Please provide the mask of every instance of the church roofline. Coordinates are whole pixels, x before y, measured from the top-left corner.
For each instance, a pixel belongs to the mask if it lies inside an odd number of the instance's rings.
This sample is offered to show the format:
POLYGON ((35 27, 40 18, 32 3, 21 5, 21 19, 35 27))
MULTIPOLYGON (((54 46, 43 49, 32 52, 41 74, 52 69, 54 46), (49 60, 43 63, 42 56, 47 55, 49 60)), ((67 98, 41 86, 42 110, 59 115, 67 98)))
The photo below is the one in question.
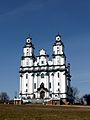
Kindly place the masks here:
MULTIPOLYGON (((66 73, 66 67, 64 68, 59 68, 53 69, 55 68, 49 69, 48 70, 48 66, 46 69, 37 69, 39 70, 35 69, 36 68, 29 70, 31 69, 23 70, 23 68, 20 68, 22 69, 18 72, 21 73, 27 73, 25 72, 31 73, 44 72, 55 72, 60 71, 61 72, 65 71, 66 73)), ((30 67, 25 67, 28 68, 30 67)), ((40 67, 40 66, 39 65, 39 67, 40 67)))
POLYGON ((64 57, 62 56, 66 57, 65 53, 61 54, 52 54, 53 58, 55 56, 61 56, 64 57))
POLYGON ((22 60, 26 58, 34 58, 35 60, 35 56, 33 55, 31 56, 22 56, 21 59, 22 60))
MULTIPOLYGON (((48 65, 45 65, 41 66, 43 65, 31 66, 27 66, 29 67, 25 66, 27 67, 20 66, 20 68, 30 68, 35 67, 33 68, 38 67, 54 67, 61 66, 59 67, 66 66, 66 65, 67 64, 59 65, 52 65, 46 64, 48 65)), ((66 68, 67 68, 68 67, 66 67, 66 68)))
POLYGON ((38 51, 41 52, 39 51, 44 50, 45 52, 47 51, 43 48, 42 48, 38 51))
POLYGON ((50 56, 46 54, 47 55, 39 55, 35 57, 39 57, 40 59, 41 56, 48 57, 50 56))

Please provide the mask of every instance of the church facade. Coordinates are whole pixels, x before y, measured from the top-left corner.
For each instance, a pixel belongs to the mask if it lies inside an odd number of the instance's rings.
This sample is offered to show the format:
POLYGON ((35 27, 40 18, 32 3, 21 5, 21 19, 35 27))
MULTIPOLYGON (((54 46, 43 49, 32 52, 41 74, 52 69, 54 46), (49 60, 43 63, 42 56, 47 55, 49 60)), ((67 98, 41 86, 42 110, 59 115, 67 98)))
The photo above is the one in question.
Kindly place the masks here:
POLYGON ((32 38, 28 37, 26 40, 26 43, 23 49, 23 54, 21 58, 21 64, 19 74, 20 72, 20 90, 19 88, 20 97, 23 99, 39 99, 56 100, 61 100, 59 99, 67 100, 67 101, 71 99, 72 92, 71 91, 71 79, 70 70, 70 66, 69 62, 67 65, 66 60, 66 56, 64 50, 64 45, 61 39, 61 37, 58 33, 55 38, 55 42, 53 46, 52 57, 51 61, 50 59, 49 61, 49 57, 44 49, 41 49, 40 52, 39 56, 35 56, 34 51, 35 50, 34 46, 32 42, 32 38))

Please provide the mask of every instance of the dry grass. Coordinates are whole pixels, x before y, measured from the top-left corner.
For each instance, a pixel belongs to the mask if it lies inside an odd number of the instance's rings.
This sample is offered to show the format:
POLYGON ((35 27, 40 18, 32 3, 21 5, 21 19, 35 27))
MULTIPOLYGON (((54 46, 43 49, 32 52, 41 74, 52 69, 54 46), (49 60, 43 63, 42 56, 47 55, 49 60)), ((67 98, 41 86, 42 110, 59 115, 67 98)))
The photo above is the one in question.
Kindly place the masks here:
POLYGON ((65 106, 54 106, 38 105, 0 105, 0 120, 90 120, 90 107, 81 107, 65 106))

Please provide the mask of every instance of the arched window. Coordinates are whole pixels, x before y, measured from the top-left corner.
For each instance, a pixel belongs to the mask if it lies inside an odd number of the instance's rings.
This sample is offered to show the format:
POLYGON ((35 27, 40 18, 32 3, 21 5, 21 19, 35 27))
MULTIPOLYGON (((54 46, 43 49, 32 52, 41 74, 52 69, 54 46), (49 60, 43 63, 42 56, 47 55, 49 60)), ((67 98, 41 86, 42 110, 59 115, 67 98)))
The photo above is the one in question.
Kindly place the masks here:
POLYGON ((36 98, 36 96, 37 95, 33 94, 33 98, 36 98))
POLYGON ((34 89, 36 89, 36 83, 34 83, 34 89))
POLYGON ((34 77, 34 74, 30 75, 34 77))
POLYGON ((29 53, 29 49, 27 49, 26 53, 27 57, 29 53))
POLYGON ((28 74, 26 74, 26 79, 28 79, 28 74))
POLYGON ((49 88, 51 88, 51 81, 49 84, 49 88))
POLYGON ((44 64, 44 61, 41 61, 41 64, 44 64))
POLYGON ((58 81, 58 86, 60 86, 60 83, 58 81))
POLYGON ((42 72, 41 77, 42 78, 44 78, 44 74, 42 72))
POLYGON ((54 76, 54 73, 50 74, 53 76, 54 76))
POLYGON ((58 72, 58 77, 59 79, 60 75, 58 72))
POLYGON ((26 93, 28 91, 26 88, 26 93))

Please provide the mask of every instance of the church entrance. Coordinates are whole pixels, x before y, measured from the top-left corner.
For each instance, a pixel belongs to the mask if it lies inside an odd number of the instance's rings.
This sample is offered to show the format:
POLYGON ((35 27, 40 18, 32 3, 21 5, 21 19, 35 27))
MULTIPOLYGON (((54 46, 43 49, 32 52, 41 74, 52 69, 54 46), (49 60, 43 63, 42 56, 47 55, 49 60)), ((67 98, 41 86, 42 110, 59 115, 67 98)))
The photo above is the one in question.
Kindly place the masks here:
POLYGON ((42 91, 40 93, 40 98, 43 99, 44 99, 45 95, 45 93, 46 92, 42 91))

